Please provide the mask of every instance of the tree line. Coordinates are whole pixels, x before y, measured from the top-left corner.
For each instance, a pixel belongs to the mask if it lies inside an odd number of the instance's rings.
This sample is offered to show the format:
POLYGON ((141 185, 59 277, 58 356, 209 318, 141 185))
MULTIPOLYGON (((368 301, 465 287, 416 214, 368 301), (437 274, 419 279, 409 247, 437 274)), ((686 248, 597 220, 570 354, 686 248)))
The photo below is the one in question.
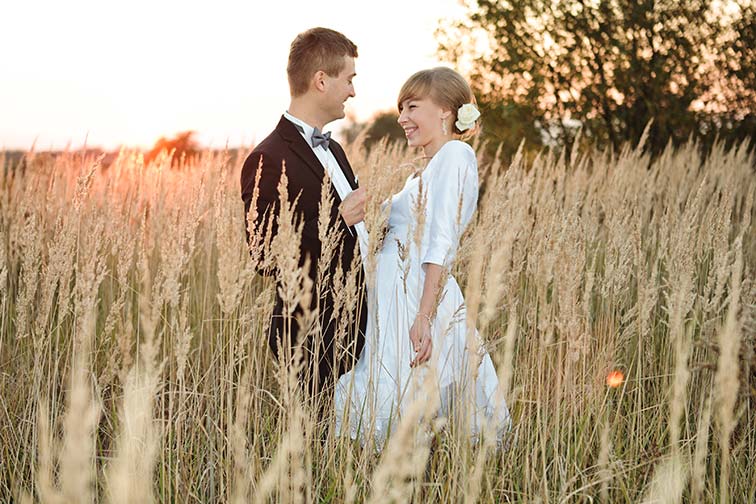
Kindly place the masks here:
MULTIPOLYGON (((627 142, 637 143, 648 124, 647 149, 658 154, 669 143, 678 144, 692 138, 707 150, 717 139, 729 143, 756 139, 756 8, 751 0, 528 0, 507 1, 467 0, 465 18, 442 21, 436 33, 439 56, 469 76, 484 118, 483 137, 494 148, 501 146, 505 155, 513 155, 521 141, 534 149, 544 146, 571 147, 576 137, 599 147, 618 149, 627 142)), ((392 124, 393 112, 380 113, 369 127, 367 145, 386 135, 401 139, 401 131, 392 124)), ((358 127, 346 132, 353 137, 358 127)))

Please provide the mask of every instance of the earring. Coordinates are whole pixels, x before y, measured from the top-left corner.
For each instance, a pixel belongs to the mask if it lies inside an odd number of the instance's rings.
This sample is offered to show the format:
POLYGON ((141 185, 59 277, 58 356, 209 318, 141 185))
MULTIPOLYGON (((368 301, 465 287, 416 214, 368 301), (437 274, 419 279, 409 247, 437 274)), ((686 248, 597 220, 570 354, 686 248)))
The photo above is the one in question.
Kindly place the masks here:
POLYGON ((442 132, 444 135, 448 135, 448 131, 446 123, 442 118, 442 132))

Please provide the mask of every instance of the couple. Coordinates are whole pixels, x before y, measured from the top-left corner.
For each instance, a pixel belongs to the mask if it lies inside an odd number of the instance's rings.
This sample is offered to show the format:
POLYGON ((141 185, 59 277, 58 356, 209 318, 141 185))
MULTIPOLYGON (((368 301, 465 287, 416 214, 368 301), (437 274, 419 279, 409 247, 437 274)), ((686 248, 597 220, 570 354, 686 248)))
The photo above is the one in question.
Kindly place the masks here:
MULTIPOLYGON (((313 286, 312 306, 317 300, 322 330, 314 338, 299 329, 296 315, 287 315, 279 288, 268 338, 273 354, 280 360, 292 355, 292 345, 299 341, 305 350, 306 389, 313 395, 333 391, 337 433, 346 432, 363 443, 372 439, 379 447, 411 401, 430 395, 440 399, 437 414, 447 414, 463 394, 471 398, 470 434, 477 437, 484 424, 493 426, 499 439, 510 423, 508 408, 497 392, 498 379, 489 355, 479 344, 471 353, 468 341, 479 338, 474 328, 468 336, 462 291, 449 272, 461 237, 476 208, 478 193, 477 161, 473 149, 458 139, 476 130, 478 114, 470 87, 458 73, 445 67, 417 72, 404 84, 398 96, 399 119, 410 147, 422 149, 427 164, 421 173, 409 177, 402 190, 383 205, 390 205, 387 233, 377 253, 375 284, 366 292, 363 267, 369 237, 363 222, 366 192, 360 187, 341 146, 322 130, 327 123, 344 117, 344 102, 355 95, 353 83, 357 47, 341 33, 318 27, 299 34, 291 44, 287 69, 291 95, 290 105, 274 131, 254 149, 245 162, 241 173, 241 190, 250 229, 265 230, 270 214, 275 218, 280 208, 277 186, 284 167, 288 181, 288 197, 302 226, 299 267, 306 267, 313 286), (335 286, 316 285, 318 260, 324 247, 318 227, 321 185, 327 175, 334 201, 329 224, 340 228, 340 244, 329 266, 330 279, 337 270, 355 274, 361 291, 358 301, 346 311, 334 312, 335 286), (343 340, 334 341, 339 319, 352 321, 343 340), (421 382, 431 385, 433 394, 411 385, 421 382)), ((269 233, 276 234, 275 222, 269 233)))

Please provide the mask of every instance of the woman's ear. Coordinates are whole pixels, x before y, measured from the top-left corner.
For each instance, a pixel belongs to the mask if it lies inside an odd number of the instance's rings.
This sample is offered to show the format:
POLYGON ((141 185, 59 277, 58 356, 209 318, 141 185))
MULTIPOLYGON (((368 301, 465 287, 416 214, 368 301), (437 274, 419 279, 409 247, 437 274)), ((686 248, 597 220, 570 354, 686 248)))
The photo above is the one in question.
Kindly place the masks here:
POLYGON ((441 114, 441 119, 445 120, 446 119, 451 115, 451 111, 447 110, 443 110, 441 114))

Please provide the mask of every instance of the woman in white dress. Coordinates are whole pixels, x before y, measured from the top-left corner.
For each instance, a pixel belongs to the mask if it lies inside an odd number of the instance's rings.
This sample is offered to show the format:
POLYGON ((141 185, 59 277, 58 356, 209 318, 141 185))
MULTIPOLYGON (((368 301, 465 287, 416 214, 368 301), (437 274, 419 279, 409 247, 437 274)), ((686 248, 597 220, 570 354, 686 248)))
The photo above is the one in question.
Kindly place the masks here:
POLYGON ((402 413, 416 399, 437 397, 438 415, 460 414, 459 404, 469 404, 466 416, 471 434, 475 439, 488 424, 500 439, 509 426, 510 418, 506 404, 498 391, 498 379, 492 362, 474 328, 468 333, 464 300, 460 287, 449 273, 462 235, 476 208, 478 196, 478 177, 476 156, 471 146, 455 138, 475 131, 478 114, 470 86, 455 70, 440 67, 415 73, 403 86, 398 97, 399 122, 405 131, 409 146, 422 149, 428 162, 423 171, 408 178, 403 189, 391 198, 387 233, 378 252, 374 288, 369 294, 369 316, 365 346, 353 370, 340 377, 335 390, 336 432, 348 431, 351 437, 364 443, 372 436, 378 447, 382 447, 387 435, 399 423, 402 413), (429 376, 435 393, 428 395, 428 388, 415 386, 429 376))

